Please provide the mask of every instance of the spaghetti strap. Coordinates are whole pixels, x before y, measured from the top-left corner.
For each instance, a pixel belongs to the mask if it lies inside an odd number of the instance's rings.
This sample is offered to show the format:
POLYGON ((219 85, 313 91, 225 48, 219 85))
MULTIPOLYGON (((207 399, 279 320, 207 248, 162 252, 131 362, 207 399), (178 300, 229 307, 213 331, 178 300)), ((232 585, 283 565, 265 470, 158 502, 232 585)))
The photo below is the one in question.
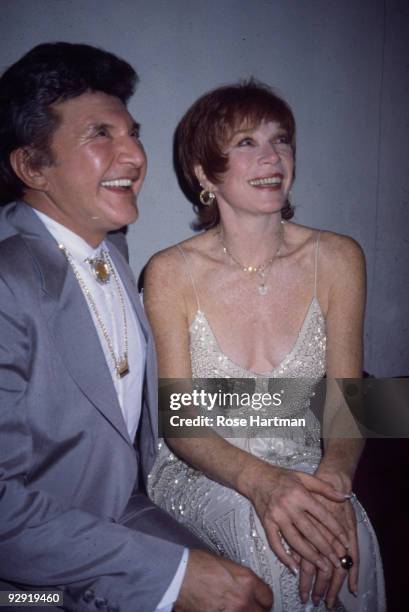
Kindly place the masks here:
POLYGON ((182 256, 185 262, 188 276, 191 282, 197 305, 197 310, 199 311, 201 310, 200 305, 197 288, 194 279, 189 262, 188 258, 183 248, 178 244, 176 246, 177 250, 178 249, 182 256))
POLYGON ((316 299, 317 295, 317 285, 318 267, 318 263, 319 247, 321 231, 318 231, 316 240, 315 255, 314 277, 314 296, 316 299))

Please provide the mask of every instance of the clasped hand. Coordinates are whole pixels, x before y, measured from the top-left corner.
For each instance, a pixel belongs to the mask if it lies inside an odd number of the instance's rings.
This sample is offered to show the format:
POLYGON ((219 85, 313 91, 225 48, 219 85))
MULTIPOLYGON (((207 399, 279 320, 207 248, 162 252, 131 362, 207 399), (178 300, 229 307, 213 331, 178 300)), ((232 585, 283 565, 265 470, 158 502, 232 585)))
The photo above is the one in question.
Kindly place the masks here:
MULTIPOLYGON (((318 605, 320 599, 325 598, 327 607, 333 608, 336 598, 346 578, 350 592, 357 596, 359 567, 359 548, 355 512, 351 502, 347 500, 343 503, 335 503, 317 494, 317 498, 329 511, 344 526, 348 533, 349 545, 347 551, 339 542, 324 526, 317 522, 316 525, 323 535, 335 548, 338 557, 342 557, 347 553, 353 560, 353 566, 348 572, 341 568, 332 568, 330 573, 323 573, 308 561, 295 555, 296 559, 300 562, 300 595, 303 602, 307 603, 310 593, 314 605, 318 605)), ((344 477, 339 471, 328 470, 322 462, 315 475, 320 479, 334 485, 338 491, 349 491, 351 484, 349 479, 344 477)))
POLYGON ((299 566, 297 558, 286 548, 286 544, 302 558, 309 562, 325 573, 329 573, 332 567, 340 568, 339 554, 340 546, 344 552, 349 547, 349 533, 344 521, 340 520, 322 500, 326 500, 336 505, 342 505, 347 499, 345 494, 337 491, 328 483, 308 474, 265 464, 260 466, 250 498, 261 521, 272 549, 280 560, 298 574, 299 566))
POLYGON ((324 596, 329 607, 333 606, 337 595, 347 575, 350 591, 356 594, 358 577, 359 557, 356 529, 355 513, 346 493, 337 490, 330 484, 331 480, 324 472, 322 480, 319 469, 316 476, 265 464, 260 469, 254 481, 255 485, 249 496, 263 525, 272 550, 280 560, 296 574, 300 573, 300 596, 305 604, 308 600, 310 592, 314 605, 324 596), (348 552, 354 560, 354 566, 348 574, 341 568, 340 558, 348 552))

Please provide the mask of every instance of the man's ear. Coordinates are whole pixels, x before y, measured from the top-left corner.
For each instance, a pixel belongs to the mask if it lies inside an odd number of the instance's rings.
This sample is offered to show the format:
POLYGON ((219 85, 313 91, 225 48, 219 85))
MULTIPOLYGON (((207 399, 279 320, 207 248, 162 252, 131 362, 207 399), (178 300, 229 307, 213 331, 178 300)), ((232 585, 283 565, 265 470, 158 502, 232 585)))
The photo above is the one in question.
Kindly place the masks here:
POLYGON ((28 147, 22 147, 14 150, 10 155, 10 163, 15 173, 20 179, 29 189, 40 190, 45 190, 47 184, 47 180, 42 171, 42 168, 37 165, 34 161, 34 152, 28 147))

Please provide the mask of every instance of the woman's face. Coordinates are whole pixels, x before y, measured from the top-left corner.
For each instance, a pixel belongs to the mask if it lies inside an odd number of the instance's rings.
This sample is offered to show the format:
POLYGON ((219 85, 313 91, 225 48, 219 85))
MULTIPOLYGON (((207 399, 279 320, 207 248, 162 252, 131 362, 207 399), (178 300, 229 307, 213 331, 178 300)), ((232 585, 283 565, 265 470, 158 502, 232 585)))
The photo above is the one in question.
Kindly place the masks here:
POLYGON ((294 166, 293 150, 287 133, 277 122, 269 121, 264 121, 254 128, 241 128, 234 133, 225 149, 224 153, 228 156, 228 168, 219 183, 210 185, 216 195, 220 211, 226 206, 253 214, 263 214, 277 212, 284 206, 292 183, 294 166))

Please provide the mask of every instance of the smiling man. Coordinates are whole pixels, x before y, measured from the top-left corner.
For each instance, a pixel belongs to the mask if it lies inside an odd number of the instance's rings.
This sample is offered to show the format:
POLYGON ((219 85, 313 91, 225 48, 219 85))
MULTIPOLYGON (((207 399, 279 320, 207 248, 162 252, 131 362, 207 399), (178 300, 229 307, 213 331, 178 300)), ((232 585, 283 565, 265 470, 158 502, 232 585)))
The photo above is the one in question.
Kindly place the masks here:
POLYGON ((129 612, 156 610, 269 610, 272 593, 251 571, 204 552, 202 543, 149 501, 145 493, 146 479, 155 458, 157 419, 156 365, 152 338, 126 258, 126 243, 120 228, 137 220, 137 197, 146 172, 146 158, 139 136, 139 127, 125 106, 133 91, 137 76, 129 64, 105 51, 85 45, 55 43, 38 45, 0 77, 0 256, 0 581, 0 592, 57 588, 64 595, 63 609, 75 611, 102 609, 129 612))
POLYGON ((16 173, 32 191, 25 198, 33 207, 45 213, 81 237, 92 246, 98 246, 110 230, 119 228, 135 221, 137 217, 136 198, 146 173, 146 160, 143 148, 139 140, 139 128, 126 109, 120 99, 102 92, 86 92, 79 96, 53 105, 50 110, 58 116, 59 124, 53 135, 51 147, 52 162, 39 169, 30 167, 30 155, 26 148, 20 147, 11 153, 10 161, 16 173))

